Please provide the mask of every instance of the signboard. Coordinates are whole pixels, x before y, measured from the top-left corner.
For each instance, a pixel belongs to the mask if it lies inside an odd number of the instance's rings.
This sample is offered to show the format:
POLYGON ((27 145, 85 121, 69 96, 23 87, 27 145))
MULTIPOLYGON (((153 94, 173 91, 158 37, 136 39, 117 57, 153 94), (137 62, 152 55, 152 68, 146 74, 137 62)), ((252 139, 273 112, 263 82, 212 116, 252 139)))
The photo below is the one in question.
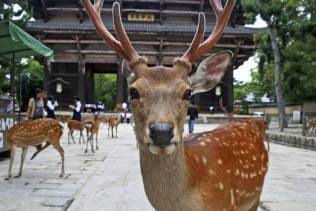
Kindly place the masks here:
POLYGON ((301 112, 299 111, 293 111, 293 121, 295 122, 299 122, 301 119, 301 112))
POLYGON ((0 114, 0 152, 8 150, 8 144, 6 143, 5 136, 7 130, 13 126, 15 121, 14 116, 14 114, 0 114))
POLYGON ((142 13, 129 13, 128 16, 128 20, 131 21, 146 21, 151 22, 155 21, 155 17, 154 14, 142 13))
POLYGON ((14 122, 14 118, 8 117, 3 116, 2 118, 0 115, 0 131, 5 131, 9 129, 9 128, 13 126, 14 122))

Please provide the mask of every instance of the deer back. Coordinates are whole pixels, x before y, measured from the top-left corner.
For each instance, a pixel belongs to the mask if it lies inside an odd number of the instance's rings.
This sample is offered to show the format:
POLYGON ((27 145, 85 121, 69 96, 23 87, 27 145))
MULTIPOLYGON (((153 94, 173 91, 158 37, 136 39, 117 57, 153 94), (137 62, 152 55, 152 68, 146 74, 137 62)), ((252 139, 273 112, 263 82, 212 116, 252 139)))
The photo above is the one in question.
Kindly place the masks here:
POLYGON ((35 120, 29 120, 16 124, 9 129, 7 133, 7 139, 9 142, 9 144, 15 144, 19 146, 26 146, 39 144, 45 140, 49 141, 48 140, 53 137, 59 137, 61 136, 63 132, 63 128, 61 124, 56 120, 52 119, 39 119, 35 120))
POLYGON ((82 122, 75 120, 69 120, 69 122, 67 124, 69 129, 82 130, 80 131, 84 130, 84 124, 82 122))
MULTIPOLYGON (((263 142, 265 134, 265 121, 260 119, 255 119, 242 122, 233 122, 226 126, 207 132, 192 135, 185 137, 184 147, 187 177, 188 189, 192 190, 197 189, 201 195, 202 200, 204 205, 210 204, 222 207, 221 203, 227 204, 234 211, 238 205, 239 208, 251 204, 259 197, 262 190, 265 175, 267 171, 268 163, 268 155, 263 142)), ((207 211, 211 207, 205 207, 207 211)), ((212 209, 217 210, 214 206, 212 209)))

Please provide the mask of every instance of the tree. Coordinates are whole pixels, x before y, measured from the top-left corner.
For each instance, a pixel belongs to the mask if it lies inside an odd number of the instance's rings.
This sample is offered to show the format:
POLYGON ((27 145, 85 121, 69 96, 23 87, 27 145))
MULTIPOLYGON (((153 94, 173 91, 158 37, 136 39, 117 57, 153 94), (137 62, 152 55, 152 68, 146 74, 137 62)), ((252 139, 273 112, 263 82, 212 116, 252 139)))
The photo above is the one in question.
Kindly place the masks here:
POLYGON ((255 1, 251 0, 243 0, 242 3, 248 20, 253 21, 257 15, 260 15, 262 19, 266 21, 267 25, 267 31, 271 44, 273 54, 274 66, 274 75, 275 93, 278 107, 279 119, 279 127, 282 132, 287 125, 285 110, 285 104, 283 95, 282 90, 282 61, 281 48, 288 43, 284 42, 286 37, 282 37, 278 34, 282 28, 282 25, 289 23, 293 15, 288 11, 293 11, 298 5, 298 1, 294 0, 259 0, 255 1))
POLYGON ((116 74, 95 74, 95 87, 94 92, 96 101, 100 101, 104 103, 105 105, 106 110, 111 110, 115 108, 116 102, 116 81, 117 79, 116 74))

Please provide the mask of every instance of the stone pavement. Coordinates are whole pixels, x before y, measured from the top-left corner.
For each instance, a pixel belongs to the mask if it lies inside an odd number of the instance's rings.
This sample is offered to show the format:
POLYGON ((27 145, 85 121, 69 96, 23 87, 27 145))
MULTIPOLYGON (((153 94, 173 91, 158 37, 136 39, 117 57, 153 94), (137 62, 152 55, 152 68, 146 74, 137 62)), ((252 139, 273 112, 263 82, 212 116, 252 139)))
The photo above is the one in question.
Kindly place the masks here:
MULTIPOLYGON (((30 148, 26 161, 22 178, 5 181, 1 179, 6 176, 9 162, 7 158, 0 162, 0 211, 7 211, 43 211, 78 211, 152 211, 153 209, 146 198, 143 188, 139 167, 139 159, 134 136, 131 126, 124 124, 119 126, 119 139, 108 139, 106 129, 101 129, 99 151, 95 154, 90 153, 84 154, 84 145, 74 144, 68 145, 66 135, 63 136, 62 143, 66 157, 65 164, 66 178, 58 178, 61 164, 59 154, 51 147, 44 151, 31 161, 29 159, 34 150, 30 148)), ((271 144, 270 165, 262 196, 262 206, 264 210, 283 211, 316 211, 316 152, 279 145, 271 144)), ((211 130, 215 125, 197 124, 197 131, 211 130)), ((18 150, 14 167, 14 176, 18 171, 20 150, 18 150)))

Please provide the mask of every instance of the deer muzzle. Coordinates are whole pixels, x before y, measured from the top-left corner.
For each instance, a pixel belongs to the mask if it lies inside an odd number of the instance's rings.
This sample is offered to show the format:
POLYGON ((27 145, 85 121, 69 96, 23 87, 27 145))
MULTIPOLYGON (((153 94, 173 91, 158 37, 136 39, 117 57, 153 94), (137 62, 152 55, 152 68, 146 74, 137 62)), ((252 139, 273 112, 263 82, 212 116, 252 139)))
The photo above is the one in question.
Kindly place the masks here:
POLYGON ((174 128, 171 124, 167 123, 155 123, 149 126, 149 132, 150 132, 149 136, 152 140, 154 145, 161 147, 165 147, 171 144, 171 141, 174 136, 174 128))

